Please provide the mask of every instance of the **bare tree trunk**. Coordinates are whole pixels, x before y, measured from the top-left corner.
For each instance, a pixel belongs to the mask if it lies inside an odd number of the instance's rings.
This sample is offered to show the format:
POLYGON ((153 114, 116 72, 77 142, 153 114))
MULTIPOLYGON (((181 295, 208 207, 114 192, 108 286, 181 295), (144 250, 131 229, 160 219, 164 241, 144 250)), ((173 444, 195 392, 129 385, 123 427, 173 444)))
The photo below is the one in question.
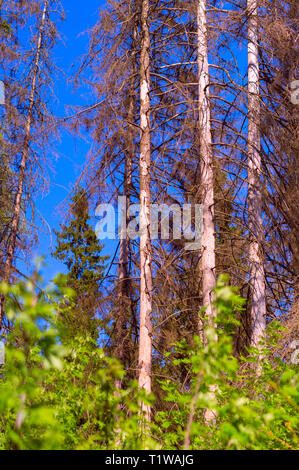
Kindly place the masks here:
POLYGON ((215 237, 214 214, 214 197, 213 174, 213 156, 212 152, 211 117, 209 95, 209 71, 207 41, 207 31, 206 0, 199 0, 197 13, 198 31, 198 62, 199 84, 199 121, 200 143, 201 178, 203 214, 202 262, 202 268, 203 304, 206 308, 206 314, 209 319, 213 319, 214 315, 213 306, 213 296, 212 292, 216 284, 215 261, 215 237))
MULTIPOLYGON (((149 55, 150 49, 149 18, 149 0, 142 0, 141 25, 141 37, 140 82, 140 121, 141 131, 140 154, 140 228, 141 232, 140 241, 140 329, 139 356, 139 387, 145 390, 148 394, 151 393, 152 342, 152 251, 150 235, 150 186, 151 152, 150 117, 150 98, 149 94, 150 84, 150 59, 149 55)), ((141 409, 145 416, 145 420, 150 421, 151 415, 151 411, 150 407, 142 402, 141 409)))
MULTIPOLYGON (((202 259, 202 277, 203 305, 206 309, 205 313, 209 324, 215 326, 214 321, 215 313, 213 305, 213 290, 216 286, 215 245, 214 202, 213 154, 212 149, 211 119, 209 81, 208 47, 207 44, 207 25, 206 0, 199 0, 197 12, 198 44, 198 63, 199 85, 199 122, 200 144, 201 180, 203 215, 202 259)), ((214 410, 205 410, 205 419, 207 423, 213 423, 215 419, 215 414, 214 410)), ((211 385, 210 390, 211 398, 213 398, 215 393, 216 388, 211 385)), ((199 323, 199 331, 201 331, 201 326, 199 323)))
MULTIPOLYGON (((39 66, 42 43, 49 0, 45 0, 39 32, 32 81, 30 93, 28 114, 25 126, 25 134, 20 167, 18 181, 18 185, 14 208, 10 234, 7 250, 7 254, 4 266, 4 273, 3 280, 8 283, 10 282, 13 261, 15 255, 16 241, 21 213, 22 200, 26 170, 26 165, 28 158, 30 137, 33 114, 34 98, 35 96, 37 80, 39 72, 39 66)), ((5 296, 1 295, 0 300, 0 329, 2 326, 5 303, 5 296)))
POLYGON ((248 206, 250 238, 249 256, 250 270, 251 310, 251 345, 257 347, 265 332, 266 326, 265 276, 263 254, 263 243, 264 239, 262 217, 261 163, 260 148, 260 113, 259 90, 259 64, 258 55, 257 0, 247 0, 248 20, 248 206))

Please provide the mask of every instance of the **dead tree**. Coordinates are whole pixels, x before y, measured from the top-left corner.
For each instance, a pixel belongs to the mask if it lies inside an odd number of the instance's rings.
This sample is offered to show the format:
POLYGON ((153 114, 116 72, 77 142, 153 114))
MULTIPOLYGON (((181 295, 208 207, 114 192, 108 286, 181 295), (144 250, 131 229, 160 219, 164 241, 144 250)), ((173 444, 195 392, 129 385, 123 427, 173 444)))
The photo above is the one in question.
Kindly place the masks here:
MULTIPOLYGON (((149 0, 143 0, 142 4, 141 19, 141 43, 140 66, 140 125, 141 129, 140 152, 140 229, 141 233, 140 238, 140 328, 139 351, 139 387, 144 390, 149 394, 151 390, 152 350, 152 250, 150 234, 150 213, 151 147, 150 112, 150 44, 149 19, 149 0)), ((151 415, 151 407, 141 402, 141 410, 144 414, 145 421, 150 421, 151 415)))
MULTIPOLYGON (((29 155, 29 149, 32 123, 33 119, 33 112, 35 101, 35 97, 37 86, 37 82, 39 74, 39 69, 41 52, 47 13, 49 4, 49 0, 45 0, 41 21, 38 34, 38 39, 36 47, 36 51, 29 100, 29 105, 25 128, 25 134, 23 144, 21 160, 18 178, 18 184, 16 196, 14 204, 13 213, 7 249, 6 259, 4 266, 4 273, 3 280, 8 283, 10 282, 12 267, 15 255, 16 244, 21 214, 24 186, 26 174, 26 167, 29 155)), ((5 303, 5 295, 0 295, 0 327, 2 326, 5 303)))
POLYGON ((251 345, 257 347, 265 333, 266 325, 265 271, 263 253, 263 240, 264 242, 262 215, 261 161, 260 122, 260 101, 259 92, 260 88, 259 81, 258 34, 257 16, 258 12, 257 0, 248 0, 247 4, 248 14, 248 210, 250 237, 249 255, 250 271, 251 313, 251 345))

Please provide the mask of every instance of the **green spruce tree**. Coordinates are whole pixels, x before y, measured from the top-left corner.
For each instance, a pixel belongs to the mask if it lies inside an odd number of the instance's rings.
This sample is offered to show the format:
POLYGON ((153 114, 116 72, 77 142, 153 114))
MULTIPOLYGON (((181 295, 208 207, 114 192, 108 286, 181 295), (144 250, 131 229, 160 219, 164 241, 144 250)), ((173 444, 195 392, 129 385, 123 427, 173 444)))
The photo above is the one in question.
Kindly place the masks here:
POLYGON ((88 223, 89 217, 89 210, 87 193, 81 188, 72 199, 71 209, 70 207, 71 219, 67 225, 61 225, 61 231, 55 232, 57 237, 57 244, 56 249, 53 255, 56 259, 63 261, 68 270, 66 277, 67 286, 71 288, 75 292, 74 303, 74 307, 62 309, 61 319, 67 335, 71 337, 75 337, 79 334, 91 336, 95 341, 98 337, 98 332, 99 322, 97 315, 102 295, 100 288, 100 284, 103 278, 106 257, 102 256, 101 253, 103 246, 99 244, 95 233, 88 223))

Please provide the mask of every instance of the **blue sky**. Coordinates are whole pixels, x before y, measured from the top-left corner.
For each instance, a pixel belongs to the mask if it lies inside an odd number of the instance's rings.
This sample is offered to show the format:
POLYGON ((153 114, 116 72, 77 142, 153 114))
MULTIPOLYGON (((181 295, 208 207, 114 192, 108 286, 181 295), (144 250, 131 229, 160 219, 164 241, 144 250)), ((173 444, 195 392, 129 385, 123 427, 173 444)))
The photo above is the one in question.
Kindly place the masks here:
MULTIPOLYGON (((49 192, 38 197, 36 201, 37 209, 49 228, 44 224, 43 228, 39 235, 39 244, 35 250, 35 254, 46 256, 47 268, 43 273, 47 282, 57 273, 63 271, 63 264, 51 257, 51 251, 55 245, 55 237, 52 231, 52 241, 49 229, 58 229, 63 217, 61 205, 71 190, 83 167, 87 153, 90 148, 90 143, 84 139, 70 135, 67 131, 60 130, 60 142, 54 142, 54 147, 48 157, 53 163, 53 169, 50 173, 51 182, 49 192), (52 152, 57 153, 58 158, 53 158, 52 152)), ((74 90, 72 84, 67 82, 67 77, 73 74, 79 59, 88 49, 88 34, 85 32, 97 22, 98 11, 106 2, 99 0, 85 0, 83 8, 81 2, 70 0, 61 0, 65 13, 65 20, 59 24, 58 28, 64 40, 59 42, 54 51, 53 59, 57 67, 65 73, 58 73, 58 79, 55 83, 55 92, 57 100, 53 102, 53 111, 56 116, 62 117, 68 114, 67 106, 79 106, 93 103, 93 99, 89 92, 83 89, 74 90)), ((31 262, 26 268, 27 274, 32 268, 31 262)))

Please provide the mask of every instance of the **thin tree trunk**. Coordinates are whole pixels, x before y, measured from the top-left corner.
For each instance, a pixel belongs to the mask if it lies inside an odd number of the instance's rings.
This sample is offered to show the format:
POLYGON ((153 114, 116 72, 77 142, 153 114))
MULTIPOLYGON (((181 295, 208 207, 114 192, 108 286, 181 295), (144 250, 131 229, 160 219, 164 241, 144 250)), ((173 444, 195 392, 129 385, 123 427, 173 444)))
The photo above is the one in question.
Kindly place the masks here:
MULTIPOLYGON (((150 84, 150 59, 149 55, 150 49, 149 18, 149 0, 142 0, 141 25, 141 48, 140 71, 140 121, 141 131, 140 154, 140 228, 141 232, 140 241, 140 329, 139 356, 139 387, 145 390, 148 394, 151 393, 152 342, 152 251, 150 235, 150 186, 151 152, 150 117, 150 98, 149 94, 150 84)), ((142 402, 140 411, 144 412, 146 422, 151 420, 151 411, 150 407, 142 402)))
MULTIPOLYGON (((37 45, 31 88, 30 93, 28 114, 25 126, 25 134, 18 180, 18 185, 14 208, 10 234, 7 250, 7 254, 5 263, 3 280, 8 283, 10 282, 12 267, 15 254, 16 242, 21 213, 22 201, 26 171, 26 165, 28 158, 30 137, 33 115, 34 100, 36 91, 37 80, 38 78, 40 57, 45 24, 49 1, 45 0, 42 16, 37 45)), ((1 295, 0 300, 0 329, 2 326, 5 303, 5 296, 1 295)))
MULTIPOLYGON (((212 149, 211 119, 209 81, 208 47, 207 44, 207 23, 206 0, 199 0, 197 12, 198 44, 198 63, 199 85, 199 123, 200 145, 201 181, 203 216, 202 258, 202 277, 203 305, 206 309, 205 313, 209 324, 214 326, 215 311, 213 305, 213 291, 216 285, 215 246, 214 200, 213 154, 212 149)), ((215 418, 215 414, 214 410, 205 410, 205 419, 207 423, 214 422, 215 418)), ((213 398, 215 393, 216 388, 211 385, 210 390, 211 398, 213 398)), ((199 323, 199 333, 203 327, 199 323)))
POLYGON ((250 240, 249 254, 250 272, 251 308, 251 345, 257 347, 265 333, 266 325, 265 277, 263 254, 263 243, 264 239, 262 217, 262 196, 261 183, 260 128, 259 75, 258 44, 257 9, 257 0, 247 0, 248 20, 248 205, 250 240))
POLYGON ((212 292, 216 284, 215 261, 215 236, 214 213, 213 157, 212 150, 211 121, 211 116, 209 96, 209 71, 207 41, 207 31, 206 0, 198 0, 198 7, 197 15, 198 27, 198 62, 199 84, 199 122, 200 144, 201 178, 203 214, 202 262, 202 268, 203 304, 206 308, 207 319, 211 319, 215 316, 213 308, 213 296, 212 292))

